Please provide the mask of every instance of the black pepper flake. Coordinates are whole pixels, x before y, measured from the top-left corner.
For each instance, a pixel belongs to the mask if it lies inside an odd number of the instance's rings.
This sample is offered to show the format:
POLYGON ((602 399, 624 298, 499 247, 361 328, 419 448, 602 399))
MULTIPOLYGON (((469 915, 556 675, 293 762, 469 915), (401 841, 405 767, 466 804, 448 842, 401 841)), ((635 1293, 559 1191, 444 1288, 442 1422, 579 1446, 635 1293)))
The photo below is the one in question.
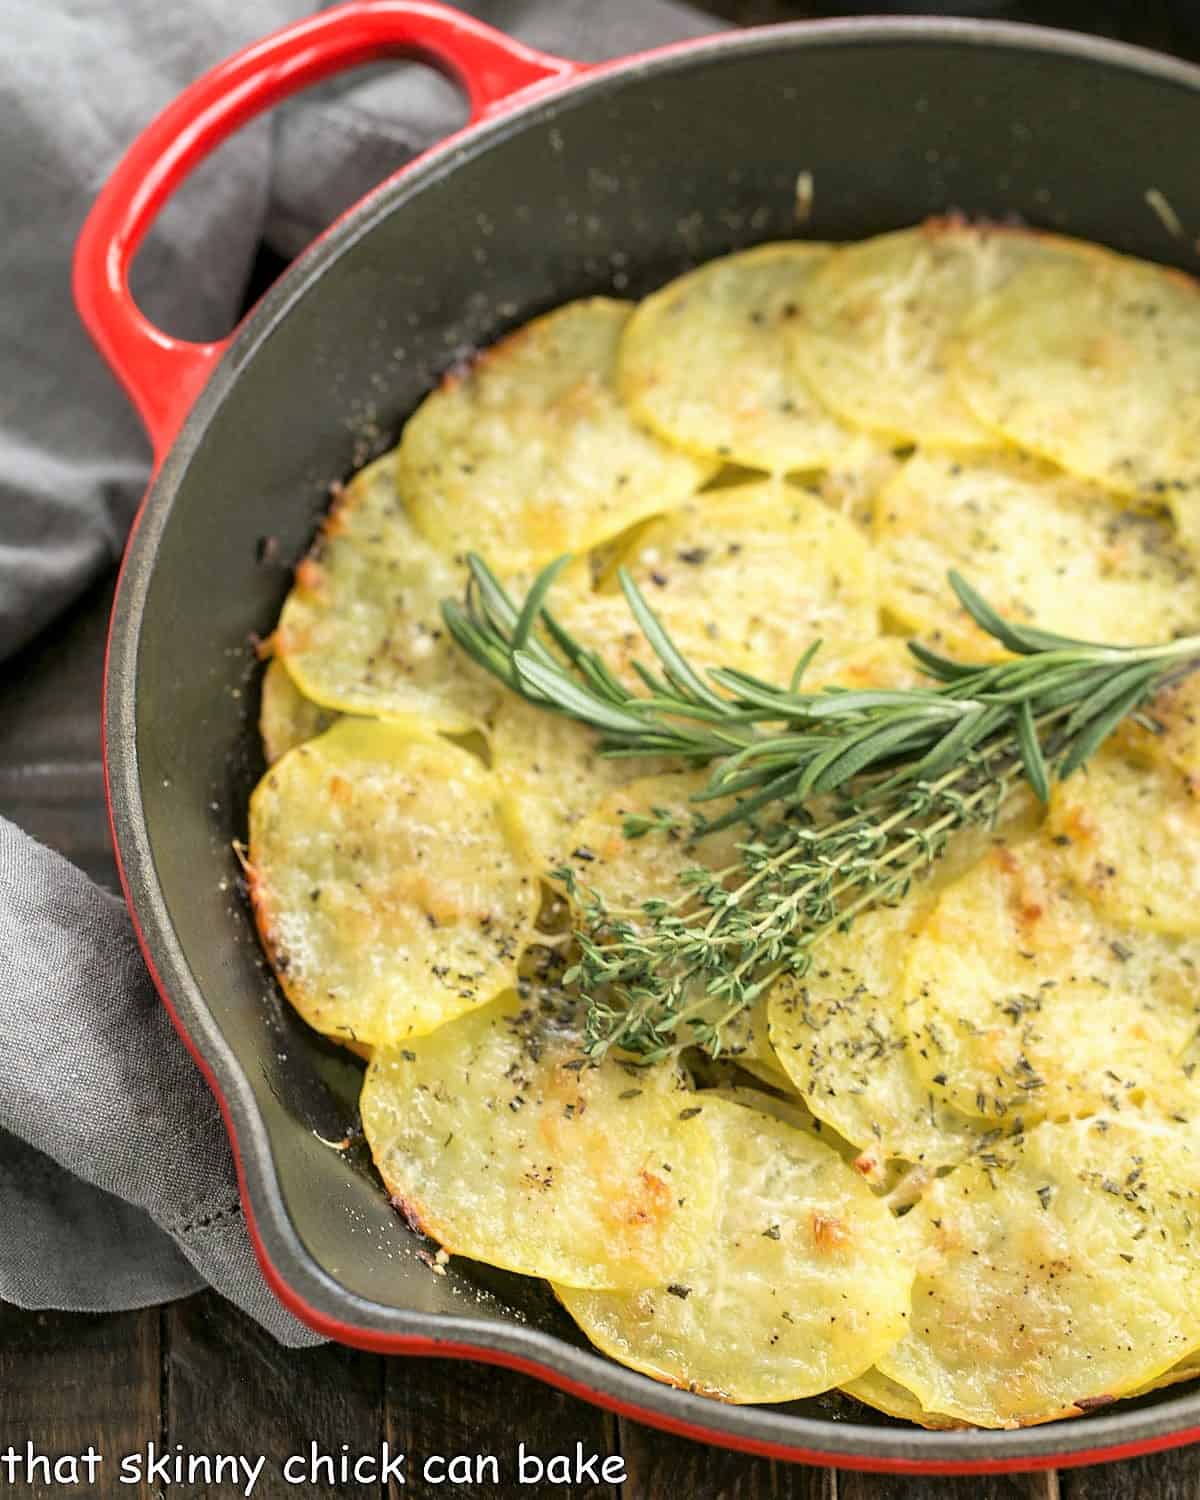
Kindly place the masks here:
POLYGON ((777 1224, 772 1224, 763 1231, 763 1237, 776 1241, 780 1240, 781 1234, 780 1226, 777 1224))
POLYGON ((681 1120, 688 1120, 702 1113, 702 1106, 695 1106, 680 1110, 678 1117, 681 1120))
POLYGON ((677 1283, 672 1283, 667 1285, 666 1290, 669 1294, 685 1301, 691 1294, 691 1288, 677 1283))

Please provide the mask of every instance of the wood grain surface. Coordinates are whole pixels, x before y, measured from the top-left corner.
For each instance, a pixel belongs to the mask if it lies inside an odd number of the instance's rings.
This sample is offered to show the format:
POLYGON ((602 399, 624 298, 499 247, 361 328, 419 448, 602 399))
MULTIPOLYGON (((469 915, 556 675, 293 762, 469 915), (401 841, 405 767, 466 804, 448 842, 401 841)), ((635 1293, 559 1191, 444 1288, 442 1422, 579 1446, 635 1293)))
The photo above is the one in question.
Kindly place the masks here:
MULTIPOLYGON (((406 1495, 603 1497, 607 1500, 1038 1500, 1200 1500, 1200 1448, 1115 1465, 1039 1475, 903 1479, 791 1467, 706 1448, 604 1414, 522 1376, 487 1367, 431 1360, 388 1360, 332 1346, 301 1352, 282 1350, 251 1321, 211 1293, 172 1307, 98 1316, 0 1308, 0 1450, 32 1440, 47 1455, 82 1453, 93 1442, 111 1461, 96 1487, 8 1486, 0 1467, 0 1491, 41 1497, 86 1494, 102 1500, 237 1494, 236 1486, 118 1484, 115 1456, 144 1450, 266 1454, 271 1465, 253 1493, 267 1497, 356 1494, 394 1500, 406 1495), (301 1489, 284 1487, 277 1468, 289 1454, 377 1453, 385 1441, 413 1456, 495 1453, 505 1465, 500 1484, 455 1480, 429 1485, 410 1469, 407 1485, 321 1483, 301 1489), (624 1457, 625 1484, 516 1485, 511 1460, 518 1441, 542 1456, 575 1451, 624 1457)), ((0 667, 0 812, 65 853, 110 889, 116 886, 103 809, 98 727, 101 662, 111 579, 105 580, 17 660, 0 667)), ((1194 0, 1050 0, 1021 7, 984 0, 959 0, 955 13, 1019 18, 1088 29, 1188 55, 1200 56, 1200 5, 1194 0)), ((780 0, 710 0, 701 7, 726 21, 743 24, 858 11, 858 6, 788 4, 780 0)))
MULTIPOLYGON (((31 1440, 41 1454, 53 1457, 84 1453, 91 1444, 104 1456, 135 1451, 160 1438, 162 1363, 159 1311, 154 1310, 90 1316, 52 1311, 25 1312, 0 1304, 0 1451, 13 1444, 23 1453, 31 1440)), ((148 1500, 156 1492, 143 1485, 116 1486, 104 1471, 96 1496, 125 1496, 132 1500, 148 1500)), ((14 1488, 14 1492, 44 1500, 70 1493, 52 1481, 14 1488)), ((0 1491, 8 1489, 0 1478, 0 1491)))

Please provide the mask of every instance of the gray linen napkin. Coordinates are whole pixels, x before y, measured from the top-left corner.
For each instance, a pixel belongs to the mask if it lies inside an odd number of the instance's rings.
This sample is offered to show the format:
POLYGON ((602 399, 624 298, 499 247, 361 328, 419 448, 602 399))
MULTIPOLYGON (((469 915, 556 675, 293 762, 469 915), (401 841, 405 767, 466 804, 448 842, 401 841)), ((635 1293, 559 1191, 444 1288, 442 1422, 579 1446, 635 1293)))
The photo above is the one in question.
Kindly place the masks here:
MULTIPOLYGON (((140 960, 122 904, 0 816, 0 1297, 23 1306, 102 1311, 147 1305, 212 1284, 290 1345, 315 1341, 266 1289, 242 1222, 232 1163, 215 1103, 171 1027, 140 960)), ((80 329, 69 297, 69 257, 87 207, 120 154, 150 117, 200 72, 240 45, 317 7, 302 0, 51 0, 0 0, 0 288, 0 666, 116 560, 148 471, 148 447, 123 397, 80 329)), ((217 337, 235 321, 260 239, 292 255, 349 202, 457 123, 462 108, 453 89, 426 69, 402 64, 360 80, 340 80, 249 126, 194 175, 164 212, 135 268, 134 289, 148 314, 174 334, 217 337)), ((594 60, 711 29, 711 22, 668 0, 477 0, 463 8, 545 50, 594 60)))

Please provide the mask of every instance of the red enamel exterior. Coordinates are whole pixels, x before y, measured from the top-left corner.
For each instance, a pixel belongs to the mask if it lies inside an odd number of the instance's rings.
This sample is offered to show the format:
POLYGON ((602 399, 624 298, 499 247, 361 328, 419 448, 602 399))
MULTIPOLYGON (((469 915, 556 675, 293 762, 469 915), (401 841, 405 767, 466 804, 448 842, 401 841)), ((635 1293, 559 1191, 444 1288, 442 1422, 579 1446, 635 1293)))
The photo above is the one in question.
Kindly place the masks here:
POLYGON ((144 236, 159 210, 191 170, 241 125, 296 92, 331 75, 386 56, 409 55, 428 61, 457 81, 467 93, 471 126, 533 87, 565 81, 584 71, 583 66, 541 54, 450 8, 421 0, 352 0, 274 33, 231 57, 193 83, 146 127, 116 167, 90 212, 78 240, 74 264, 74 295, 79 312, 96 344, 126 390, 150 434, 156 461, 160 463, 210 372, 231 342, 195 343, 171 337, 150 323, 135 305, 128 284, 129 269, 144 236))
MULTIPOLYGON (((128 287, 129 268, 145 233, 172 192, 202 159, 248 120, 306 86, 346 69, 391 55, 409 55, 431 62, 463 86, 471 109, 467 129, 538 90, 553 91, 594 68, 540 53, 448 7, 422 0, 350 0, 250 45, 197 80, 157 117, 133 143, 103 188, 79 236, 72 283, 80 316, 141 417, 151 439, 157 471, 210 373, 233 339, 201 344, 173 338, 151 324, 138 309, 128 287)), ((212 1070, 180 1020, 137 917, 115 834, 107 745, 104 760, 110 824, 122 885, 143 956, 171 1020, 218 1101, 230 1140, 248 1229, 265 1278, 282 1303, 309 1327, 329 1338, 378 1353, 464 1358, 510 1367, 634 1420, 692 1439, 780 1460, 871 1472, 951 1475, 1075 1467, 1132 1457, 1200 1441, 1200 1426, 1127 1443, 1035 1458, 937 1461, 832 1453, 737 1437, 618 1400, 534 1360, 465 1343, 381 1333, 340 1321, 309 1305, 271 1262, 256 1224, 231 1111, 212 1070)), ((687 50, 686 42, 660 51, 687 50)))

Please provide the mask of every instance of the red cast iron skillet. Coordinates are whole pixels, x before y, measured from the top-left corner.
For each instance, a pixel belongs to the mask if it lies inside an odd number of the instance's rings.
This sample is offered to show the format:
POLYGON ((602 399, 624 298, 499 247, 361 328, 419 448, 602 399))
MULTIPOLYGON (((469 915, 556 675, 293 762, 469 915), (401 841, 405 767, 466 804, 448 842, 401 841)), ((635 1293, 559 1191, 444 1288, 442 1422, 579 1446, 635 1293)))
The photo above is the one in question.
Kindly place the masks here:
POLYGON ((1200 231, 1200 181, 1191 147, 1200 132, 1200 70, 1143 51, 1053 31, 978 22, 856 19, 732 33, 597 67, 540 55, 454 11, 414 0, 358 0, 274 34, 197 81, 144 132, 106 185, 79 239, 74 288, 83 319, 147 424, 156 470, 126 555, 111 627, 105 715, 110 812, 128 900, 161 995, 220 1102, 237 1159, 246 1216, 267 1278, 281 1299, 316 1331, 376 1351, 462 1356, 512 1366, 615 1410, 689 1436, 781 1458, 882 1470, 949 1473, 1091 1463, 1200 1438, 1200 1395, 1167 1391, 1080 1419, 1017 1432, 921 1432, 832 1397, 775 1407, 729 1407, 659 1385, 592 1352, 538 1283, 452 1262, 446 1277, 432 1275, 364 1159, 329 1147, 354 1128, 359 1064, 313 1037, 283 1004, 264 967, 230 852, 260 767, 252 636, 270 631, 289 580, 263 553, 294 561, 310 539, 334 481, 395 439, 401 423, 446 367, 534 314, 587 292, 639 295, 695 262, 770 237, 854 239, 947 211, 1020 219, 1192 269, 1193 246, 1171 234, 1144 198, 1157 188, 1192 232, 1200 231), (228 340, 198 346, 151 327, 129 297, 128 266, 153 216, 186 173, 239 124, 306 84, 389 53, 421 56, 458 80, 470 101, 469 127, 372 192, 293 265, 228 340), (797 175, 816 184, 811 216, 797 222, 797 175))

